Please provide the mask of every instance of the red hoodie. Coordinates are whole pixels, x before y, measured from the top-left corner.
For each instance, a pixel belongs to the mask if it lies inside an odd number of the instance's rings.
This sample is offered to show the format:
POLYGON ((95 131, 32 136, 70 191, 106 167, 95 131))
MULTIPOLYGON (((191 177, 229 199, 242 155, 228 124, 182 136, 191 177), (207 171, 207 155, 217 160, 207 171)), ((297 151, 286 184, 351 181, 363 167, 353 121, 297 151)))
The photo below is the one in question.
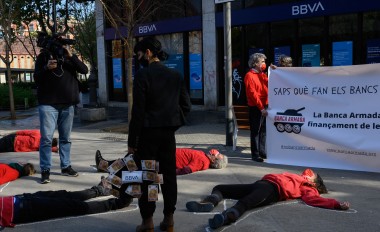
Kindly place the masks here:
POLYGON ((203 151, 195 150, 196 149, 181 148, 177 148, 176 151, 176 168, 178 169, 182 169, 186 167, 190 168, 192 173, 194 172, 208 169, 210 165, 210 161, 209 159, 203 151))
MULTIPOLYGON (((20 130, 22 131, 17 131, 14 143, 14 151, 17 152, 24 152, 39 151, 40 141, 40 136, 41 138, 40 131, 38 130, 20 130)), ((57 152, 57 147, 52 147, 52 152, 57 152)))
POLYGON ((1 185, 8 182, 18 179, 20 174, 17 170, 11 167, 7 164, 0 164, 0 185, 1 185))
POLYGON ((246 89, 247 102, 248 106, 257 106, 259 110, 263 110, 268 103, 268 78, 265 73, 261 72, 262 73, 258 73, 251 69, 250 71, 246 73, 244 80, 244 82, 246 89))
POLYGON ((302 175, 295 174, 291 173, 273 174, 267 174, 261 179, 269 181, 277 185, 279 192, 279 200, 297 199, 300 198, 307 204, 312 206, 331 209, 340 209, 340 203, 334 199, 322 198, 316 188, 312 187, 313 183, 308 181, 307 176, 310 176, 306 173, 311 169, 306 169, 302 175))

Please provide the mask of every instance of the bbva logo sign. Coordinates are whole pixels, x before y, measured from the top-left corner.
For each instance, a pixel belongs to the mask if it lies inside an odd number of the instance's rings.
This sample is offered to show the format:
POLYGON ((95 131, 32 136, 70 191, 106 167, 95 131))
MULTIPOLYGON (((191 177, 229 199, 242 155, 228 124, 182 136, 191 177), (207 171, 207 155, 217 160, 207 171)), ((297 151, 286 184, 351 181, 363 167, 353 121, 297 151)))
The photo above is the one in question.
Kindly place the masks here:
POLYGON ((313 4, 309 4, 293 5, 292 8, 292 15, 303 15, 316 12, 319 11, 323 11, 325 10, 321 2, 320 1, 313 4))
POLYGON ((157 31, 157 29, 155 25, 156 24, 150 24, 152 25, 139 26, 138 29, 139 34, 143 34, 155 31, 157 31))

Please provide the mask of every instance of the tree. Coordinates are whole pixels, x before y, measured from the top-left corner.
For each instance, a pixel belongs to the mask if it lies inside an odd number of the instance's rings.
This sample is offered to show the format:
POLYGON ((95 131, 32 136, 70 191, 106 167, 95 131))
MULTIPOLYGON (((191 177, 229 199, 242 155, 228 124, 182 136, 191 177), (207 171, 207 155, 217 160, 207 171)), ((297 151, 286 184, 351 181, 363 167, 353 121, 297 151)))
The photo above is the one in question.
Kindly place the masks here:
POLYGON ((74 46, 75 50, 79 52, 81 57, 91 65, 91 70, 96 70, 97 64, 96 36, 96 21, 94 9, 94 3, 88 2, 82 4, 74 4, 72 8, 72 12, 74 23, 74 27, 70 28, 70 33, 74 35, 76 42, 74 46))
POLYGON ((134 31, 137 25, 146 22, 154 21, 156 14, 161 10, 166 9, 176 9, 179 13, 183 7, 184 1, 178 0, 143 0, 139 1, 131 0, 115 0, 111 1, 103 0, 99 0, 103 6, 105 17, 116 30, 118 32, 123 43, 126 48, 127 64, 127 84, 128 106, 128 118, 130 122, 133 99, 133 82, 132 61, 134 53, 133 51, 134 43, 134 31), (122 36, 120 29, 121 26, 126 27, 127 31, 126 35, 122 36))
POLYGON ((14 23, 17 23, 20 18, 20 9, 24 3, 24 1, 18 0, 0 0, 0 28, 2 36, 2 45, 4 46, 5 54, 6 55, 0 54, 0 59, 5 63, 6 67, 6 72, 7 80, 9 88, 10 110, 10 116, 12 120, 16 120, 16 115, 15 111, 13 89, 11 71, 11 64, 13 61, 12 45, 13 45, 16 39, 15 38, 14 23))

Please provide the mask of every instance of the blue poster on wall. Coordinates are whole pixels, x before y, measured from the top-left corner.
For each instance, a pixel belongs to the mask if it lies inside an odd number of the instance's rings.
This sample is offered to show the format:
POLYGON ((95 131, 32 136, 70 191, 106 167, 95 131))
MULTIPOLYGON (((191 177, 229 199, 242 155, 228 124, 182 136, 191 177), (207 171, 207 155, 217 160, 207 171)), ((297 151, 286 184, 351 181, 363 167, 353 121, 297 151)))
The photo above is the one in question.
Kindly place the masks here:
POLYGON ((332 66, 337 66, 352 65, 353 61, 353 45, 352 41, 342 41, 338 42, 333 42, 332 47, 332 55, 333 57, 332 62, 332 66))
POLYGON ((170 54, 168 60, 167 60, 163 62, 168 68, 173 68, 180 72, 182 75, 183 77, 184 73, 184 70, 183 72, 184 67, 183 62, 183 54, 170 54))
POLYGON ((279 47, 274 47, 274 62, 277 66, 278 64, 278 62, 281 55, 291 56, 290 55, 290 46, 283 46, 279 47))
POLYGON ((320 44, 306 44, 302 45, 302 66, 305 67, 320 66, 320 44))
POLYGON ((190 90, 195 90, 195 89, 199 90, 202 89, 202 65, 201 54, 190 54, 189 59, 190 57, 190 90))
POLYGON ((380 39, 373 39, 367 41, 367 64, 378 63, 380 63, 380 39))
POLYGON ((122 88, 122 81, 121 58, 114 58, 112 59, 113 71, 113 85, 114 89, 121 88, 122 88))

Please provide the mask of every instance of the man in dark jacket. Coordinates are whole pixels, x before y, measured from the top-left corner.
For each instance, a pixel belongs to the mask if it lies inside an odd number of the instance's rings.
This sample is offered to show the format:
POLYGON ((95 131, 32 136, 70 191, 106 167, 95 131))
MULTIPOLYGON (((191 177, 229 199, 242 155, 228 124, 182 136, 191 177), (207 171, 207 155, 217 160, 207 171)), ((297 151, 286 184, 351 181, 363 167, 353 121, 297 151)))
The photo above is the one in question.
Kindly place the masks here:
MULTIPOLYGON (((179 72, 173 69, 170 69, 159 61, 167 59, 167 54, 161 50, 161 43, 156 39, 152 37, 147 37, 136 44, 134 50, 139 62, 145 67, 137 72, 134 80, 133 95, 133 102, 132 115, 129 127, 128 148, 128 153, 135 153, 136 164, 141 164, 140 160, 154 160, 159 161, 160 167, 160 171, 163 175, 163 180, 162 191, 164 199, 164 219, 160 226, 161 230, 168 231, 173 230, 173 216, 177 199, 176 162, 175 154, 176 152, 175 131, 184 123, 184 113, 189 112, 191 107, 189 95, 185 87, 183 78, 179 72)), ((140 212, 143 220, 137 231, 145 231, 153 228, 153 214, 155 210, 155 201, 148 201, 148 184, 142 184, 142 195, 139 199, 140 212)))
POLYGON ((71 176, 78 176, 78 173, 72 169, 70 158, 71 142, 70 138, 74 114, 74 106, 79 103, 79 92, 77 76, 77 72, 84 74, 88 72, 87 66, 79 60, 77 56, 71 53, 67 47, 54 46, 54 51, 46 49, 42 49, 36 61, 34 76, 38 89, 39 112, 41 137, 40 144, 40 157, 41 179, 41 184, 50 183, 51 156, 53 135, 56 127, 58 125, 59 139, 59 153, 60 155, 62 175, 71 176))

